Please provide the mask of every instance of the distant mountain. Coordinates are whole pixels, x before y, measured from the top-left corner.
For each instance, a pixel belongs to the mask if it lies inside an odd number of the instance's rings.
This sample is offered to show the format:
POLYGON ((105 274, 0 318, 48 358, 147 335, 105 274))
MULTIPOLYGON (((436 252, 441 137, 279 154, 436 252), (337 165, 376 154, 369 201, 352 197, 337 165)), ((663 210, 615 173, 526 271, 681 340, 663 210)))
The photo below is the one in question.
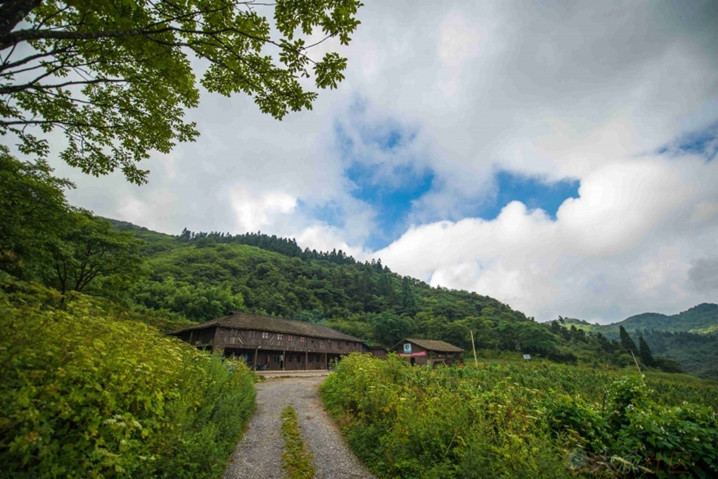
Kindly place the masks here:
POLYGON ((666 331, 677 332, 689 332, 699 334, 705 334, 718 331, 718 304, 703 303, 678 314, 669 316, 657 313, 645 313, 629 317, 616 325, 623 325, 627 331, 644 330, 666 331))
POLYGON ((618 339, 619 326, 623 326, 628 331, 652 331, 675 332, 685 332, 697 334, 709 334, 718 332, 718 304, 703 303, 680 313, 672 315, 651 312, 635 315, 618 322, 605 325, 593 324, 577 318, 562 318, 563 323, 568 326, 572 325, 587 332, 598 332, 612 339, 618 339))
POLYGON ((704 303, 677 314, 669 315, 657 313, 645 313, 632 316, 622 321, 606 325, 591 324, 583 320, 571 318, 562 318, 563 324, 576 327, 587 332, 600 333, 609 339, 619 340, 619 327, 623 326, 636 341, 642 335, 654 354, 678 361, 685 371, 704 377, 718 378, 718 304, 704 303))

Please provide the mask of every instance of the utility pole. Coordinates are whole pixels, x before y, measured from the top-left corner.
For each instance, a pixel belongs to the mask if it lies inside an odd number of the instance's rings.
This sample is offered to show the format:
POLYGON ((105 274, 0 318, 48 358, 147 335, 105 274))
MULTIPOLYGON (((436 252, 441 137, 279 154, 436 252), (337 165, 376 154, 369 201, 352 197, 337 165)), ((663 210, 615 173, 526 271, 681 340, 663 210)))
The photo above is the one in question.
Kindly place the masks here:
POLYGON ((475 366, 478 367, 478 363, 477 358, 475 346, 473 332, 474 331, 470 330, 472 344, 472 348, 475 361, 475 366))

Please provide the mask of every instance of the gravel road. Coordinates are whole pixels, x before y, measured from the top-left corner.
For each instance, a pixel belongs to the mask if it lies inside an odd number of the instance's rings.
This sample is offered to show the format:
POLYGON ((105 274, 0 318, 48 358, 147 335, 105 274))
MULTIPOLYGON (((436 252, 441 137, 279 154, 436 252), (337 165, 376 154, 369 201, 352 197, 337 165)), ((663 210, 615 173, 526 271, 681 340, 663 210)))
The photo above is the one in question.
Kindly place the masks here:
POLYGON ((318 394, 318 388, 325 377, 296 377, 290 378, 273 379, 257 384, 257 408, 242 439, 233 454, 232 459, 225 473, 225 479, 279 479, 284 477, 281 459, 284 449, 284 441, 281 436, 281 410, 290 405, 295 409, 304 442, 312 453, 316 470, 315 479, 367 479, 374 478, 352 453, 344 441, 338 429, 325 411, 318 394))

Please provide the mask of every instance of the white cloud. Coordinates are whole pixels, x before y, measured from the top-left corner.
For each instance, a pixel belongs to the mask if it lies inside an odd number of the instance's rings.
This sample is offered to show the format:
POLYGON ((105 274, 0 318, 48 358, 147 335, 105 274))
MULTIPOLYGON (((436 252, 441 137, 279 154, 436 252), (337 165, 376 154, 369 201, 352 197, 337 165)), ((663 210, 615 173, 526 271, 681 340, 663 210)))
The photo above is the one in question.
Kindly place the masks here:
POLYGON ((300 244, 319 249, 340 248, 366 258, 364 243, 376 227, 377 211, 355 198, 345 170, 349 163, 336 146, 336 126, 341 124, 353 139, 361 139, 361 128, 381 130, 390 124, 413 137, 391 152, 362 141, 356 143, 361 160, 387 185, 402 181, 393 168, 402 165, 434 173, 433 189, 413 203, 409 220, 415 224, 379 255, 391 268, 444 286, 470 289, 496 297, 540 319, 572 315, 591 320, 621 319, 622 315, 651 310, 674 312, 701 301, 716 301, 710 267, 714 262, 718 231, 717 160, 707 164, 697 157, 660 157, 652 153, 685 134, 718 122, 718 12, 713 2, 465 2, 450 4, 401 0, 369 3, 359 12, 362 23, 345 52, 349 58, 347 77, 338 90, 322 92, 312 111, 290 114, 282 123, 260 114, 249 98, 203 94, 200 107, 188 114, 203 133, 196 143, 179 145, 170 156, 156 155, 144 165, 152 170, 149 186, 128 186, 118 174, 99 179, 84 177, 58 164, 58 173, 76 179, 79 189, 70 195, 72 202, 104 214, 175 234, 182 229, 240 232, 256 230, 299 238, 300 244), (499 169, 552 181, 570 178, 580 181, 580 198, 566 200, 553 221, 543 212, 512 202, 492 221, 466 217, 497 195, 493 176, 499 169), (350 112, 358 97, 366 106, 360 123, 350 112), (328 208, 336 212, 334 221, 317 212, 328 208))
POLYGON ((697 279, 705 276, 706 263, 700 259, 715 252, 718 227, 714 217, 704 217, 700 226, 695 225, 693 212, 702 205, 718 198, 718 163, 706 163, 700 158, 684 157, 671 160, 657 158, 623 162, 605 167, 586 179, 579 190, 580 198, 565 201, 553 221, 541 210, 528 211, 519 201, 508 204, 495 220, 466 219, 456 222, 445 221, 413 227, 395 242, 378 254, 386 265, 400 273, 414 275, 435 285, 476 291, 495 297, 540 320, 554 319, 558 314, 589 319, 617 320, 642 310, 681 309, 706 300, 694 287, 697 279))
POLYGON ((340 250, 360 261, 365 260, 370 257, 370 252, 364 249, 351 246, 344 241, 345 232, 340 229, 323 224, 316 224, 305 229, 295 237, 300 247, 318 251, 325 251, 340 250))
POLYGON ((259 195, 253 195, 246 187, 232 188, 229 194, 229 199, 235 214, 235 231, 258 231, 265 227, 273 224, 274 217, 280 215, 287 215, 293 212, 297 204, 297 199, 281 192, 264 192, 259 195))

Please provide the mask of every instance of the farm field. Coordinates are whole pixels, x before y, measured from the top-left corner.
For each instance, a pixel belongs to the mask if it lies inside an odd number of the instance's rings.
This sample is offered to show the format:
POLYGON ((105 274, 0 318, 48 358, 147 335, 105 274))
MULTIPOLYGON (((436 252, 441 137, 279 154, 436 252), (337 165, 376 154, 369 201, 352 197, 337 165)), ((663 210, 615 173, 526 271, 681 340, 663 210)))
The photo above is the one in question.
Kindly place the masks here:
POLYGON ((718 475, 718 425, 716 419, 718 386, 683 375, 655 374, 641 375, 635 370, 602 370, 540 362, 521 363, 499 362, 459 367, 413 368, 395 356, 384 361, 361 355, 353 355, 343 360, 321 388, 322 396, 328 408, 342 426, 344 434, 354 451, 379 478, 597 477, 688 477, 709 478, 718 475))

